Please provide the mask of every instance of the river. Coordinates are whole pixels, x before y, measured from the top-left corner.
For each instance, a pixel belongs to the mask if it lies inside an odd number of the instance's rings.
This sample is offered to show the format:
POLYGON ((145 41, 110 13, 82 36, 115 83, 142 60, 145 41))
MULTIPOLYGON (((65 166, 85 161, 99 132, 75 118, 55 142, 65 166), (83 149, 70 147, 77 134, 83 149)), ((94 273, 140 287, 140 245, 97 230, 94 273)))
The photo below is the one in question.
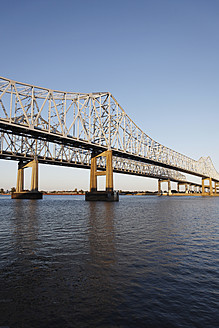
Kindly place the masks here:
POLYGON ((11 200, 9 196, 0 196, 0 327, 20 328, 93 327, 160 327, 193 327, 219 327, 219 197, 173 197, 141 196, 120 196, 120 201, 115 203, 97 202, 84 202, 84 196, 44 196, 44 200, 11 200))

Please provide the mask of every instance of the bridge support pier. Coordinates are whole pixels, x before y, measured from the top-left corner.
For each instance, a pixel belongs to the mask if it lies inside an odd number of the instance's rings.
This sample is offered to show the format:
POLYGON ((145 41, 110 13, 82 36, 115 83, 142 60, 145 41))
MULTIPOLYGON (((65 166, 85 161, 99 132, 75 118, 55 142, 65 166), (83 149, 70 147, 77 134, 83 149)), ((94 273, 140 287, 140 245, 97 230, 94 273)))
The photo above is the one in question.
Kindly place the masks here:
POLYGON ((171 196, 172 195, 171 188, 171 182, 168 178, 168 196, 171 196))
POLYGON ((193 193, 193 184, 191 183, 189 183, 189 192, 190 194, 193 193))
POLYGON ((118 201, 119 199, 119 193, 113 191, 113 176, 112 155, 112 150, 107 150, 100 154, 92 153, 91 160, 90 182, 90 192, 86 192, 85 196, 85 200, 88 201, 118 201), (103 175, 107 176, 106 177, 106 191, 97 191, 97 176, 101 176, 103 175), (100 157, 105 157, 106 159, 106 170, 104 171, 97 171, 97 158, 100 157))
POLYGON ((185 188, 185 194, 188 189, 187 187, 187 183, 183 182, 178 182, 177 185, 177 190, 179 194, 180 192, 180 186, 184 186, 185 188))
POLYGON ((34 160, 27 163, 23 163, 21 160, 18 164, 17 184, 16 188, 16 192, 12 193, 11 198, 14 199, 42 199, 42 193, 38 191, 38 162, 36 158, 34 160), (24 191, 24 169, 28 167, 32 167, 31 184, 31 190, 29 191, 24 191))
POLYGON ((170 196, 172 195, 171 188, 171 183, 170 179, 164 180, 160 180, 159 178, 158 183, 158 195, 162 195, 162 191, 161 184, 163 182, 167 182, 168 184, 168 188, 167 195, 170 196))
POLYGON ((213 196, 212 178, 202 178, 202 196, 213 196), (205 184, 206 181, 209 184, 205 184), (208 190, 206 193, 206 189, 208 190))
POLYGON ((219 190, 218 191, 219 187, 219 182, 215 182, 215 189, 214 190, 215 194, 217 194, 219 190))
POLYGON ((16 188, 16 192, 22 192, 24 188, 24 172, 22 167, 23 163, 21 160, 18 164, 17 182, 16 188))
POLYGON ((158 182, 158 195, 161 196, 162 194, 162 190, 161 186, 162 180, 159 179, 158 182))

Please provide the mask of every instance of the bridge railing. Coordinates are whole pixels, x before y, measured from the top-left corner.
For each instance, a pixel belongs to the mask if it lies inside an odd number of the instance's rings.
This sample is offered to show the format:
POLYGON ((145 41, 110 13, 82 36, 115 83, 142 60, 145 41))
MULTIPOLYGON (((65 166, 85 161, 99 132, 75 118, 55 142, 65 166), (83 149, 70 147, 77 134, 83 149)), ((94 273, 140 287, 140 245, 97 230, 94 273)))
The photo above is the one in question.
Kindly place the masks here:
POLYGON ((54 134, 73 141, 83 142, 83 146, 88 146, 97 145, 120 152, 121 157, 123 154, 135 156, 138 160, 145 159, 155 164, 164 165, 174 168, 192 173, 210 177, 219 181, 219 175, 209 158, 202 158, 198 161, 182 154, 162 145, 151 138, 140 129, 131 119, 116 100, 109 92, 89 93, 64 92, 52 90, 18 82, 0 77, 0 125, 12 130, 19 126, 19 129, 28 130, 30 134, 39 131, 49 135, 54 134))

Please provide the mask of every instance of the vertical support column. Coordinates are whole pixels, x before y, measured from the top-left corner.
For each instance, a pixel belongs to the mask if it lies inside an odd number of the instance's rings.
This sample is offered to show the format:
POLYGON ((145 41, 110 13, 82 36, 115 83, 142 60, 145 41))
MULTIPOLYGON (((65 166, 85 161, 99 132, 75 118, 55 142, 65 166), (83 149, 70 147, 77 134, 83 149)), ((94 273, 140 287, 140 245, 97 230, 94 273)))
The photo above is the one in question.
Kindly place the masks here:
POLYGON ((97 177, 96 173, 97 165, 97 160, 96 155, 93 151, 91 157, 91 162, 90 179, 90 192, 94 192, 97 191, 97 177))
POLYGON ((213 196, 213 191, 212 182, 212 178, 209 178, 209 192, 210 196, 213 196))
POLYGON ((32 169, 31 180, 31 184, 30 191, 38 191, 38 161, 36 157, 35 156, 34 160, 22 166, 22 171, 27 167, 31 167, 32 169))
POLYGON ((35 159, 32 163, 32 169, 31 184, 31 191, 38 191, 38 161, 35 159))
POLYGON ((112 150, 107 150, 106 153, 106 191, 112 192, 113 190, 113 175, 112 158, 112 150))
POLYGON ((21 160, 18 164, 17 182, 16 188, 16 192, 22 192, 24 188, 24 174, 23 169, 22 165, 23 167, 23 163, 21 160))
POLYGON ((180 185, 178 181, 177 186, 177 191, 179 194, 179 187, 180 185))
POLYGON ((161 195, 162 194, 161 187, 161 182, 162 182, 159 178, 158 183, 158 195, 161 195))
POLYGON ((213 196, 213 191, 212 182, 212 178, 202 178, 202 196, 207 195, 213 196), (208 185, 205 185, 205 181, 208 181, 208 185), (208 192, 205 192, 205 189, 208 188, 208 192))
POLYGON ((188 184, 185 184, 185 193, 188 194, 188 184))
POLYGON ((206 194, 205 193, 205 180, 206 179, 202 178, 202 195, 206 194))
POLYGON ((172 193, 171 192, 171 182, 168 178, 168 195, 169 197, 172 193))
POLYGON ((30 191, 38 192, 38 161, 36 157, 34 160, 30 162, 25 165, 23 165, 22 169, 24 169, 28 167, 31 167, 32 168, 31 183, 31 187, 30 191))

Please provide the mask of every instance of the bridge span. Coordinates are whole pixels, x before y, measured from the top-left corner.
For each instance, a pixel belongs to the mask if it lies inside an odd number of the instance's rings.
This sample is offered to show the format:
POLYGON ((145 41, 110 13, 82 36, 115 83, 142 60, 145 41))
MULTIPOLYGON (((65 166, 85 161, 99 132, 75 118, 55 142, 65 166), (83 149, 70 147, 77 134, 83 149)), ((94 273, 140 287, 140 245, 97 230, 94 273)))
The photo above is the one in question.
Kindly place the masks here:
MULTIPOLYGON (((158 191, 161 192, 161 181, 168 181, 168 192, 171 193, 171 180, 185 185, 186 190, 189 183, 183 173, 190 174, 202 178, 202 195, 216 195, 219 187, 219 175, 209 157, 196 160, 190 158, 158 143, 146 134, 133 122, 110 92, 88 93, 62 92, 23 83, 0 77, 0 158, 19 161, 18 171, 17 192, 22 193, 23 189, 23 171, 25 167, 32 166, 32 183, 31 190, 38 191, 38 163, 86 168, 91 170, 90 191, 94 194, 97 190, 97 175, 106 175, 106 193, 113 193, 113 172, 158 178, 158 191)), ((196 187, 200 187, 198 183, 193 183, 196 187)))

